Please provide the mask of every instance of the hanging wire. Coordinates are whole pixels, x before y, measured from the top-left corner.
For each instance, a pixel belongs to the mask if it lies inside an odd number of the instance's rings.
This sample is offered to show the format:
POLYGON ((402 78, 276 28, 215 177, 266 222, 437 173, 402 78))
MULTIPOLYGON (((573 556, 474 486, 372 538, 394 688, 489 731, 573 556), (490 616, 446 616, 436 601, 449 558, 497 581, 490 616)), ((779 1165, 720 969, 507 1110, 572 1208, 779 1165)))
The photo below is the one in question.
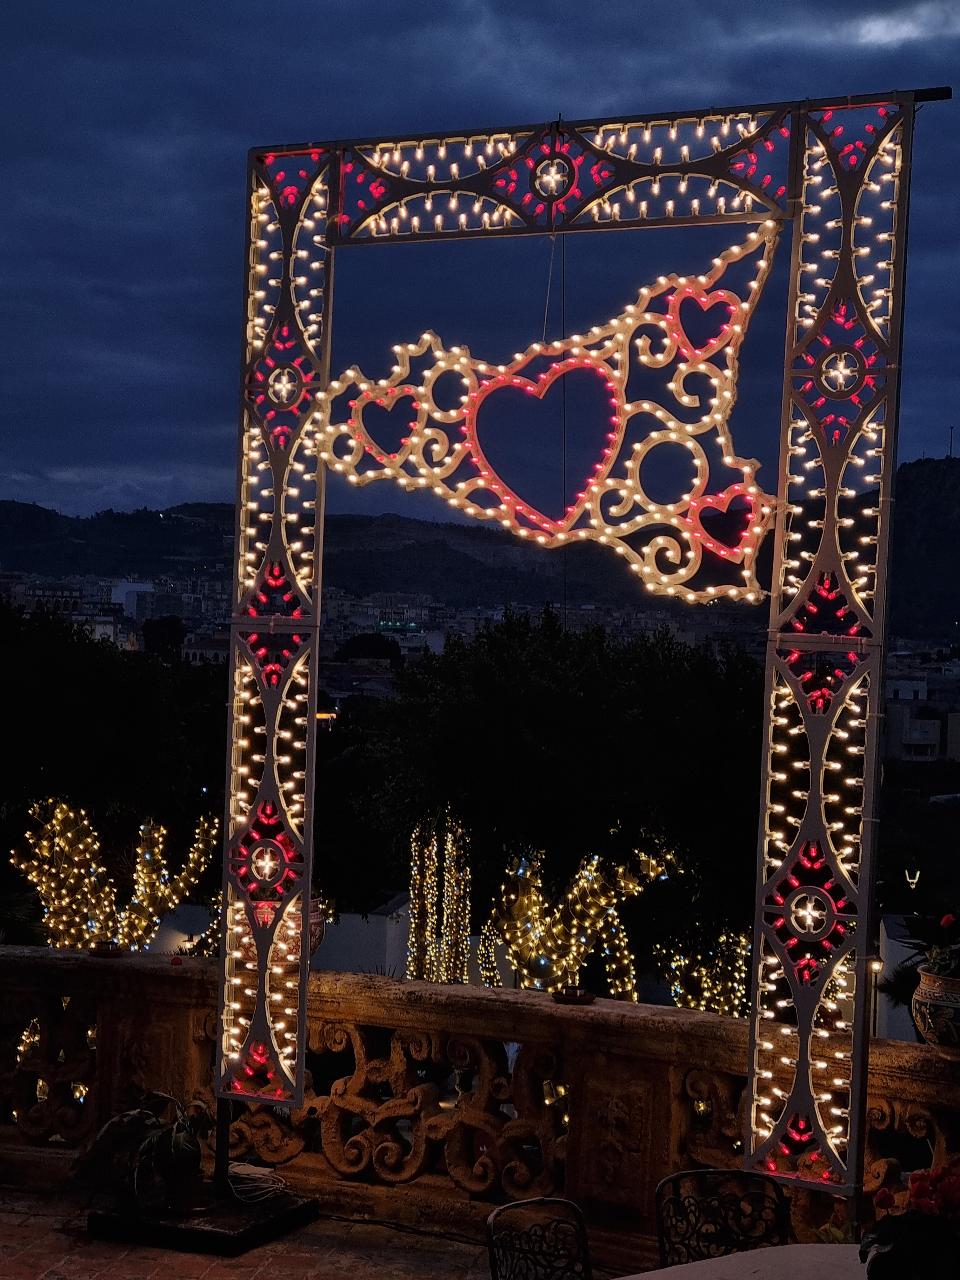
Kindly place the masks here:
POLYGON ((550 236, 551 247, 550 252, 543 321, 541 343, 546 344, 550 303, 551 299, 553 272, 557 237, 555 233, 550 236))
MULTIPOLYGON (((560 501, 561 513, 565 513, 565 504, 567 493, 567 452, 566 381, 561 377, 561 490, 560 501)), ((550 249, 541 341, 546 346, 558 234, 555 227, 550 232, 550 249)), ((565 243, 562 234, 560 238, 560 318, 561 340, 567 337, 565 309, 566 286, 565 269, 565 243)), ((561 548, 561 612, 563 629, 567 628, 567 565, 566 548, 561 548)), ((562 131, 562 114, 558 116, 553 128, 554 140, 562 131)))

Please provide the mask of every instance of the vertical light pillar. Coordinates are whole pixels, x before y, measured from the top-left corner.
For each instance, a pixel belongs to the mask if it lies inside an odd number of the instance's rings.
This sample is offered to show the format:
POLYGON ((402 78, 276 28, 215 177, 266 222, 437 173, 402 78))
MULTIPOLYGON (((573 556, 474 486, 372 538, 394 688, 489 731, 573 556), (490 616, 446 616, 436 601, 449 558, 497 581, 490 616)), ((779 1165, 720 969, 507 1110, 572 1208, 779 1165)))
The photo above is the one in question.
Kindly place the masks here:
POLYGON ((323 480, 307 425, 316 389, 327 380, 331 269, 327 248, 328 152, 318 149, 297 154, 252 154, 249 166, 250 207, 239 454, 223 888, 223 923, 217 1090, 219 1096, 299 1106, 303 1095, 312 846, 312 821, 323 498, 323 480))
POLYGON ((860 1181, 869 1026, 875 812, 892 488, 894 479, 913 96, 836 108, 801 106, 797 112, 791 182, 795 231, 788 312, 775 556, 767 652, 762 807, 753 963, 754 993, 745 1161, 748 1168, 848 1192, 860 1181))

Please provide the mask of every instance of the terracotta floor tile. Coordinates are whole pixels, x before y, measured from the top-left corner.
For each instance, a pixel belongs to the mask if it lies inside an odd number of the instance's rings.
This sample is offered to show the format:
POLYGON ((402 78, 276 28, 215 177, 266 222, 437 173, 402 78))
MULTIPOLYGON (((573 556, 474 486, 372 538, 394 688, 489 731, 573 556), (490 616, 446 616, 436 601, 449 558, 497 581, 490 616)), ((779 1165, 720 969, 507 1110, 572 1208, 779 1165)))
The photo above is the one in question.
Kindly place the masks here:
MULTIPOLYGON (((218 1260, 207 1255, 186 1255, 168 1251, 161 1262, 157 1264, 148 1264, 158 1266, 156 1274, 166 1280, 202 1280, 218 1260)), ((283 1280, 278 1273, 276 1280, 283 1280)))
MULTIPOLYGON (((204 1275, 203 1280, 253 1280, 259 1274, 263 1274, 264 1268, 271 1265, 262 1263, 249 1266, 245 1265, 241 1259, 233 1260, 215 1259, 211 1267, 204 1275)), ((283 1275, 287 1274, 284 1268, 283 1275)))
POLYGON ((0 1235, 5 1240, 14 1239, 20 1242, 24 1248, 33 1242, 43 1240, 49 1233, 49 1227, 39 1227, 35 1224, 35 1220, 13 1220, 9 1219, 0 1228, 0 1235))
POLYGON ((44 1273, 50 1271, 49 1264, 38 1265, 36 1261, 25 1261, 21 1259, 14 1259, 5 1266, 4 1280, 42 1280, 44 1273))
POLYGON ((39 1236, 23 1242, 23 1252, 33 1255, 44 1254, 62 1257, 73 1250, 73 1242, 62 1237, 57 1231, 48 1231, 39 1236))
MULTIPOLYGON (((283 1257, 283 1270, 285 1274, 289 1268, 316 1266, 319 1259, 330 1255, 330 1248, 326 1244, 317 1249, 305 1249, 302 1242, 297 1242, 296 1246, 284 1251, 281 1255, 273 1254, 274 1257, 283 1257)), ((246 1254, 242 1258, 247 1259, 252 1255, 246 1254)))
POLYGON ((14 1260, 22 1265, 29 1265, 39 1269, 41 1274, 56 1267, 66 1257, 68 1250, 64 1249, 52 1249, 30 1248, 22 1251, 14 1260))
POLYGON ((233 1259, 96 1240, 85 1234, 86 1212, 78 1202, 15 1196, 0 1199, 0 1280, 468 1280, 487 1280, 485 1250, 431 1235, 396 1230, 363 1221, 320 1219, 299 1231, 233 1259))
POLYGON ((45 1274, 44 1280, 97 1280, 102 1275, 103 1267, 103 1262, 77 1261, 67 1257, 56 1266, 45 1274))
POLYGON ((67 1256, 95 1265, 105 1266, 110 1263, 119 1261, 127 1255, 129 1251, 126 1247, 88 1239, 72 1240, 67 1251, 67 1256))
POLYGON ((150 1280, 154 1277, 164 1274, 161 1270, 160 1264, 153 1262, 140 1263, 134 1255, 113 1264, 109 1264, 96 1274, 98 1280, 150 1280))

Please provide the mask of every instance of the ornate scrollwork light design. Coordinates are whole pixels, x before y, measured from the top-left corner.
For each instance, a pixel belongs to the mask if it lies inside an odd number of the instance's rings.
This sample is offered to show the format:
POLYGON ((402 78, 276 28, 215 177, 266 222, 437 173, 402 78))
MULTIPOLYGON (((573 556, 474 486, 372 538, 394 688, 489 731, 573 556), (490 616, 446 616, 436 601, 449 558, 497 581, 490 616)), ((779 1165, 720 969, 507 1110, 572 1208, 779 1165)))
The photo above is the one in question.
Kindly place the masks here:
POLYGON ((705 275, 662 277, 609 322, 558 342, 535 342, 509 364, 490 364, 463 346, 447 347, 434 332, 394 349, 396 362, 389 377, 373 382, 354 366, 317 393, 316 450, 329 468, 359 487, 387 479, 410 491, 425 490, 476 519, 494 521, 519 537, 549 549, 589 540, 613 549, 652 593, 675 595, 691 603, 720 598, 758 600, 755 556, 774 504, 756 483, 757 462, 737 455, 728 422, 737 396, 738 355, 770 268, 780 226, 768 219, 719 256, 705 275), (592 469, 560 515, 548 514, 523 499, 514 481, 500 474, 485 453, 481 417, 494 413, 498 391, 522 391, 541 401, 565 375, 587 373, 598 378, 609 409, 608 426, 592 469), (653 499, 644 483, 644 465, 663 447, 687 450, 690 470, 670 502, 653 499), (404 434, 396 448, 378 441, 367 419, 372 409, 405 416, 404 434), (661 374, 665 385, 662 401, 629 396, 633 365, 661 374), (740 566, 738 582, 719 586, 701 573, 705 562, 740 566), (739 510, 741 528, 730 538, 715 533, 710 518, 739 510), (458 406, 438 404, 437 384, 452 375, 461 387, 458 406), (686 327, 706 313, 713 326, 696 346, 686 327), (734 265, 741 267, 737 293, 725 280, 734 265), (711 490, 711 476, 724 472, 723 487, 711 490))

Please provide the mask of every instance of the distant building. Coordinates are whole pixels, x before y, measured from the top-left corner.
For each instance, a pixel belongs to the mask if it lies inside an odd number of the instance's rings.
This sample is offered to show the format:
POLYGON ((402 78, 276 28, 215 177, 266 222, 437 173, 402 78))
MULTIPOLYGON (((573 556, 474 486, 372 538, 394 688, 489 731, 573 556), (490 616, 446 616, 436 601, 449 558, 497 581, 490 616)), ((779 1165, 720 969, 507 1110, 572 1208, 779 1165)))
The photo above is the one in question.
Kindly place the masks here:
POLYGON ((903 650, 892 654, 886 688, 885 727, 885 754, 890 759, 921 762, 960 761, 960 661, 933 654, 903 650))
POLYGON ((377 973, 401 978, 405 975, 409 926, 409 895, 399 892, 382 905, 367 914, 343 913, 335 923, 327 923, 323 940, 311 960, 311 969, 342 972, 377 973))
POLYGON ((889 680, 887 684, 887 699, 896 702, 903 702, 926 701, 928 694, 927 677, 922 675, 911 677, 900 677, 889 680))
POLYGON ((936 761, 940 755, 941 725, 938 719, 915 716, 910 705, 900 702, 887 703, 886 716, 886 756, 891 759, 922 761, 936 761))
POLYGON ((443 652, 446 637, 440 629, 423 630, 416 628, 411 630, 386 630, 381 633, 389 636, 396 641, 404 658, 412 657, 416 658, 427 652, 438 654, 443 652))

